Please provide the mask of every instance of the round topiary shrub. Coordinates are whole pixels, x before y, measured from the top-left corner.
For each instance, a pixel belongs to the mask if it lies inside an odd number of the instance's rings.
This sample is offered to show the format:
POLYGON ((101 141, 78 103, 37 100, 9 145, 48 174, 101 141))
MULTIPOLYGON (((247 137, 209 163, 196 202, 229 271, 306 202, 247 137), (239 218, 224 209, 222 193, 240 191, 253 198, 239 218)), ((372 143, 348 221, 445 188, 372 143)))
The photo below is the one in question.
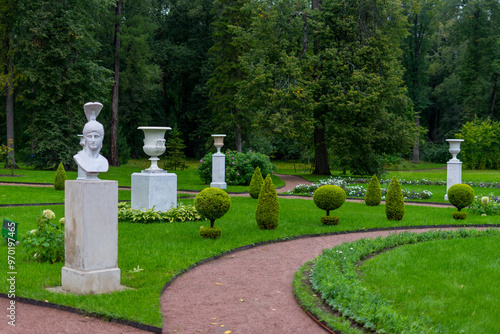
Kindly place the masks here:
POLYGON ((346 194, 344 190, 338 186, 330 185, 323 185, 314 191, 313 200, 317 207, 321 209, 326 210, 326 216, 329 216, 329 211, 334 210, 340 207, 344 203, 346 198, 346 194))
POLYGON ((64 190, 65 188, 65 183, 66 179, 67 179, 65 170, 62 163, 60 163, 57 169, 54 181, 54 186, 55 190, 64 190))
POLYGON ((381 202, 381 190, 379 181, 376 175, 374 174, 368 186, 368 188, 364 198, 366 205, 371 206, 378 206, 381 202))
POLYGON ((263 184, 264 184, 264 179, 261 172, 259 167, 256 167, 249 186, 249 193, 252 198, 258 198, 260 192, 263 184))
POLYGON ((403 194, 401 189, 400 184, 396 177, 393 177, 389 186, 385 202, 385 211, 387 219, 392 220, 402 220, 405 212, 405 207, 403 194))
POLYGON ((456 220, 462 220, 466 219, 467 215, 467 213, 465 212, 457 211, 452 213, 452 217, 456 220))
POLYGON ((321 217, 321 223, 325 225, 338 225, 340 218, 341 217, 335 216, 325 216, 321 217))
POLYGON ((473 188, 468 185, 464 184, 455 184, 448 189, 448 198, 451 204, 458 208, 459 213, 463 208, 467 207, 473 203, 475 196, 473 188))
POLYGON ((217 188, 210 187, 212 188, 206 188, 196 195, 194 203, 195 203, 195 207, 199 214, 206 218, 210 220, 211 226, 209 227, 214 228, 214 221, 219 218, 223 217, 227 213, 231 206, 231 200, 228 194, 224 190, 217 188))
POLYGON ((265 180, 260 193, 259 193, 256 211, 256 221, 260 229, 274 229, 278 226, 279 220, 279 211, 280 207, 277 194, 273 183, 270 175, 268 174, 265 180))
POLYGON ((221 229, 217 227, 202 227, 204 226, 200 227, 200 234, 203 238, 207 238, 216 239, 220 237, 221 233, 221 229))

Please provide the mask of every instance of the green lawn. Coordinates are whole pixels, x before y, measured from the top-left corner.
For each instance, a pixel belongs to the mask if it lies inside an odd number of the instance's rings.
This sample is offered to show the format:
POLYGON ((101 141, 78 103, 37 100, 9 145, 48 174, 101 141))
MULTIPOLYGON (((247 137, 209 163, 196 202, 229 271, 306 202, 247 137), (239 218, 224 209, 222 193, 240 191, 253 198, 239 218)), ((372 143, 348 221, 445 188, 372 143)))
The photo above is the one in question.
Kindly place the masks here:
POLYGON ((402 314, 416 318, 428 318, 431 323, 444 325, 455 333, 500 333, 500 310, 499 306, 500 294, 500 264, 498 253, 500 246, 500 237, 483 237, 452 240, 442 240, 402 246, 381 254, 363 263, 360 269, 360 274, 368 289, 377 293, 386 299, 393 301, 395 306, 402 314))
MULTIPOLYGON (((122 283, 135 289, 101 296, 81 296, 56 294, 46 291, 44 287, 60 285, 61 264, 51 265, 27 262, 20 247, 16 253, 16 264, 19 277, 16 286, 16 292, 20 296, 53 302, 107 315, 112 317, 137 321, 148 325, 161 326, 162 319, 159 308, 159 295, 163 286, 167 282, 177 273, 204 259, 214 256, 238 247, 263 241, 288 238, 301 235, 401 226, 426 225, 445 225, 458 223, 451 218, 452 208, 438 208, 407 206, 405 218, 401 222, 387 221, 384 212, 384 206, 370 207, 363 204, 347 202, 334 213, 342 218, 338 226, 325 226, 320 223, 320 217, 325 213, 316 207, 312 201, 280 198, 280 224, 276 230, 260 230, 255 221, 256 200, 249 198, 233 197, 231 210, 222 218, 216 221, 215 226, 222 228, 222 237, 216 241, 202 239, 199 235, 199 227, 209 222, 161 224, 143 224, 119 223, 119 267, 122 273, 122 283), (138 266, 145 270, 138 273, 130 272, 138 266), (139 310, 134 306, 137 304, 145 305, 139 310)), ((0 208, 0 217, 10 219, 19 223, 19 232, 24 233, 36 227, 35 220, 43 209, 50 208, 56 213, 56 220, 63 216, 64 206, 36 206, 19 208, 0 208)), ((497 224, 497 219, 489 216, 485 217, 469 215, 466 224, 497 224)), ((6 272, 6 261, 0 261, 0 270, 6 272)), ((184 204, 192 204, 193 199, 183 199, 184 204)), ((6 256, 7 247, 2 247, 2 256, 6 256)), ((5 286, 1 286, 1 291, 5 293, 5 286)))

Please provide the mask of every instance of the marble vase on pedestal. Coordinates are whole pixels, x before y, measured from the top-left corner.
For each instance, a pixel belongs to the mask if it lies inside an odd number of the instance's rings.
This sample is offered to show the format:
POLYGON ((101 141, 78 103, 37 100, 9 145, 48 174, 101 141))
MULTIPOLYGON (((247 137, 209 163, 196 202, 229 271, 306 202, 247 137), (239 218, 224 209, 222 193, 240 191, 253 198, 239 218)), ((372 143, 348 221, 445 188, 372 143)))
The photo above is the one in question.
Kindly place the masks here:
POLYGON ((465 140, 461 139, 449 139, 445 140, 451 145, 449 150, 452 155, 452 159, 447 162, 447 186, 446 193, 444 199, 448 201, 448 189, 453 185, 462 183, 462 162, 456 157, 460 151, 460 144, 465 140))
POLYGON ((150 156, 151 166, 147 169, 140 172, 142 173, 133 173, 131 177, 131 205, 132 209, 149 209, 154 208, 155 211, 168 211, 171 207, 176 207, 177 201, 177 175, 166 171, 158 167, 158 157, 166 151, 164 135, 167 130, 171 130, 171 127, 139 127, 138 129, 143 130, 145 135, 143 150, 150 156))
POLYGON ((214 138, 214 145, 218 151, 212 155, 212 181, 209 186, 222 189, 227 189, 227 185, 225 181, 225 155, 219 151, 223 145, 223 138, 227 135, 221 134, 212 135, 214 138))

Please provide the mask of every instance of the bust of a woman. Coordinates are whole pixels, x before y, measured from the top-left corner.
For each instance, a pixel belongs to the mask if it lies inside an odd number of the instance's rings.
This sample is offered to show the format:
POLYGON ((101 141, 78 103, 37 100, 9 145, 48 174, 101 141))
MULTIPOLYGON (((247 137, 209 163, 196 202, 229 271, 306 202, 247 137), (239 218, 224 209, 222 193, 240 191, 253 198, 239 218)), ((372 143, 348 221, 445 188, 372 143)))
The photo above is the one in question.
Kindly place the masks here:
MULTIPOLYGON (((84 171, 86 175, 85 179, 92 180, 98 179, 96 174, 103 172, 107 172, 109 167, 107 159, 99 154, 101 149, 104 136, 104 129, 101 123, 97 122, 95 119, 96 115, 92 112, 92 117, 87 117, 91 120, 85 124, 83 131, 84 143, 83 150, 73 156, 79 167, 84 171)), ((91 106, 89 103, 84 106, 87 115, 87 110, 93 107, 95 108, 95 103, 91 106)), ((99 112, 103 105, 99 103, 100 107, 97 113, 99 112)))

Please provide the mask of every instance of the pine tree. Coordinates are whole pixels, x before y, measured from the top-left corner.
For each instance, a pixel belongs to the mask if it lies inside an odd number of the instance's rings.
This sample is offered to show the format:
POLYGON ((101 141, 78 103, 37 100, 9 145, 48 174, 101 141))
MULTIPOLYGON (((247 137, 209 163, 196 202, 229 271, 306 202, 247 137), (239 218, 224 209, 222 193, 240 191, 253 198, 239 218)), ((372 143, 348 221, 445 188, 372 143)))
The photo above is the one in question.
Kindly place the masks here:
POLYGON ((184 164, 185 155, 184 154, 184 149, 187 147, 184 145, 184 141, 181 137, 182 133, 181 133, 176 125, 173 129, 169 134, 169 138, 166 144, 166 150, 167 154, 166 163, 175 170, 178 167, 182 167, 184 164))
POLYGON ((250 182, 249 189, 249 193, 252 198, 258 198, 263 184, 264 184, 264 180, 261 171, 259 167, 256 167, 255 171, 250 182))
POLYGON ((256 213, 256 219, 258 226, 262 229, 274 229, 278 226, 279 220, 279 210, 280 208, 277 194, 273 183, 270 175, 268 174, 265 180, 258 198, 256 213))
POLYGON ((55 190, 64 190, 65 188, 65 184, 66 178, 67 180, 66 173, 64 167, 62 163, 60 163, 57 169, 56 174, 54 181, 54 186, 55 190))
POLYGON ((392 220, 402 220, 405 212, 405 208, 404 199, 400 185, 400 184, 396 177, 393 177, 390 184, 388 188, 385 205, 385 210, 387 219, 392 220))
POLYGON ((379 181, 376 175, 373 175, 372 179, 369 184, 368 187, 367 191, 364 198, 366 205, 371 206, 378 206, 381 202, 381 190, 380 186, 379 181))

